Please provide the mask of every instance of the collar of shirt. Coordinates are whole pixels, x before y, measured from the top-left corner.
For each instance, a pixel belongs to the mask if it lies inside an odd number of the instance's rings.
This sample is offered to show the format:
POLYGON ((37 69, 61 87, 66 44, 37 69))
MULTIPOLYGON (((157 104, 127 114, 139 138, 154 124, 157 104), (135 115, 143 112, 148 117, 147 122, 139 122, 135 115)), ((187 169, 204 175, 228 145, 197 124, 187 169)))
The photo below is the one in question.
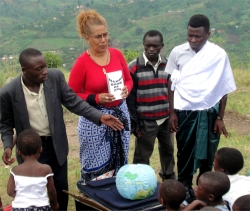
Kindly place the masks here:
MULTIPOLYGON (((187 50, 188 50, 196 54, 197 52, 194 51, 191 47, 189 43, 190 42, 186 42, 186 45, 184 45, 184 49, 187 50)), ((206 41, 205 45, 207 43, 206 41)))
POLYGON ((27 91, 29 95, 34 95, 32 96, 40 95, 43 91, 43 84, 40 84, 39 92, 37 93, 30 91, 26 86, 23 81, 22 76, 21 77, 21 83, 23 88, 27 91))
POLYGON ((143 52, 143 57, 145 62, 145 66, 148 64, 152 66, 156 72, 157 70, 157 69, 160 63, 162 62, 160 54, 158 54, 158 60, 154 66, 148 59, 145 54, 145 52, 143 52))

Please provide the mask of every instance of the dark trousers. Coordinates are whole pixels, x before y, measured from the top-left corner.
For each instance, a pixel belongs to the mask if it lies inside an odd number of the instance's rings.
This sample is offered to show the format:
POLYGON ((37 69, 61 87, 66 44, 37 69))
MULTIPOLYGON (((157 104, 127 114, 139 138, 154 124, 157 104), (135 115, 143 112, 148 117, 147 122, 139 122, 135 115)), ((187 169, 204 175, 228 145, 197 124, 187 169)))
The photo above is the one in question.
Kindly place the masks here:
POLYGON ((140 126, 142 131, 142 135, 140 138, 136 138, 135 147, 134 158, 133 163, 135 164, 139 163, 144 164, 149 164, 149 160, 153 152, 156 138, 158 139, 158 147, 160 159, 161 167, 159 174, 163 180, 164 179, 175 178, 174 167, 175 164, 174 159, 174 146, 173 142, 174 136, 169 131, 169 122, 167 118, 161 125, 157 125, 156 120, 140 120, 140 126))
POLYGON ((64 190, 68 190, 68 184, 67 163, 67 159, 62 166, 59 165, 57 160, 52 141, 52 137, 41 137, 43 150, 40 157, 38 161, 41 163, 50 165, 54 174, 53 179, 54 177, 54 183, 57 193, 57 198, 59 205, 59 210, 67 210, 68 202, 68 194, 67 194, 61 191, 64 190))
POLYGON ((200 175, 208 171, 211 171, 213 166, 213 158, 218 146, 219 142, 219 135, 213 133, 213 128, 215 120, 217 116, 217 111, 211 109, 207 111, 179 111, 177 112, 179 128, 178 132, 176 134, 177 146, 178 150, 177 155, 178 179, 185 187, 192 187, 193 176, 196 172, 197 169, 199 169, 199 174, 197 180, 199 179, 200 175), (202 148, 195 149, 196 142, 207 143, 207 147, 205 144, 202 146, 206 146, 207 150, 204 152, 202 148), (195 154, 199 154, 199 156, 207 157, 207 159, 195 159, 195 154), (201 116, 205 114, 206 118, 202 119, 201 116), (198 132, 198 128, 201 132, 202 130, 202 135, 198 132), (206 121, 206 123, 201 121, 206 121), (203 112, 203 114, 200 113, 203 112))

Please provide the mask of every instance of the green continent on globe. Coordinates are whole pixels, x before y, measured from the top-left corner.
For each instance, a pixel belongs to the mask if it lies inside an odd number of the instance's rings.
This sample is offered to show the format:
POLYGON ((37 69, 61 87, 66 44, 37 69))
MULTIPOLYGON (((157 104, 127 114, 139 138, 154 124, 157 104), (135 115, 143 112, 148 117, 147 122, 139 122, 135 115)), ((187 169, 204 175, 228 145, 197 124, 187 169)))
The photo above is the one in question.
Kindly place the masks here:
POLYGON ((133 180, 137 178, 139 176, 137 174, 133 174, 130 172, 126 172, 125 175, 125 177, 131 180, 133 180))
POLYGON ((154 190, 151 188, 147 189, 149 190, 142 190, 138 191, 134 197, 133 196, 133 200, 145 199, 153 195, 155 190, 154 190))

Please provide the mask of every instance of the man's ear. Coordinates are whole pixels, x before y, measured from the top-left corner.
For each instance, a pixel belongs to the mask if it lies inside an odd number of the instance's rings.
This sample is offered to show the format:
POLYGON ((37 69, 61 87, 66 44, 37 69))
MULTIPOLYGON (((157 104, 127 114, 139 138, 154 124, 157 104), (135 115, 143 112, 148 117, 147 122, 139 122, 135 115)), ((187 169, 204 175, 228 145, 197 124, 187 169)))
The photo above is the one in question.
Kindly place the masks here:
POLYGON ((20 150, 17 150, 17 153, 20 157, 21 155, 21 154, 20 150))
POLYGON ((39 150, 39 153, 42 153, 43 150, 42 145, 39 150))
POLYGON ((209 201, 214 201, 214 197, 215 198, 213 194, 209 194, 209 201))
POLYGON ((22 67, 22 71, 25 75, 26 69, 25 67, 22 67))

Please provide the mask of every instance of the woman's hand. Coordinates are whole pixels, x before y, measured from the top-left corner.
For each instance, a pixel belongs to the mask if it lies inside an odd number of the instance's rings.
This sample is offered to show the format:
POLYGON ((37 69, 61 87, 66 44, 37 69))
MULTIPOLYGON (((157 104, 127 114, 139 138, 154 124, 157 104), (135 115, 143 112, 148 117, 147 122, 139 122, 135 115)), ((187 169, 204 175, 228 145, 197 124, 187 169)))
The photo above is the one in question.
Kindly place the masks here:
POLYGON ((129 94, 127 86, 124 86, 122 89, 121 95, 123 100, 124 99, 127 98, 129 94))
POLYGON ((115 100, 115 99, 114 95, 107 93, 102 93, 98 95, 100 105, 101 104, 110 103, 111 102, 115 100))

